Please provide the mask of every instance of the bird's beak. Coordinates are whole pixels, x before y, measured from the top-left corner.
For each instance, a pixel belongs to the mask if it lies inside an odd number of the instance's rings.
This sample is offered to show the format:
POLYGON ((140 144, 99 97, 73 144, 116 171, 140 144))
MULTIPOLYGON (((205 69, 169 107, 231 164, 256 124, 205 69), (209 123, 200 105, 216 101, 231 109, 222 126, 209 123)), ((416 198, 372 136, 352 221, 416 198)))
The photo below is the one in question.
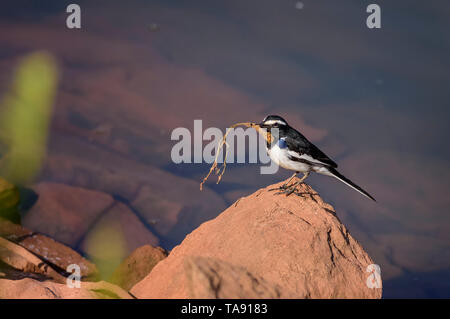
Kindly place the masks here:
POLYGON ((270 126, 263 123, 255 123, 251 126, 256 129, 259 134, 261 134, 264 139, 270 143, 271 141, 271 135, 269 130, 268 132, 267 128, 270 126))

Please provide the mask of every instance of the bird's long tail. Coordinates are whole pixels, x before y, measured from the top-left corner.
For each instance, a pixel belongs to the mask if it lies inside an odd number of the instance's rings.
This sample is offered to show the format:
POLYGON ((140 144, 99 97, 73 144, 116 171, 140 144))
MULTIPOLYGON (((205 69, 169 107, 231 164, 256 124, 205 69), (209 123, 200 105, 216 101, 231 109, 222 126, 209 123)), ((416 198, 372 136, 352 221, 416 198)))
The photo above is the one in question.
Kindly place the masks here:
POLYGON ((357 185, 347 178, 341 174, 334 168, 328 168, 330 175, 336 178, 352 188, 368 198, 374 201, 376 201, 370 194, 357 185))

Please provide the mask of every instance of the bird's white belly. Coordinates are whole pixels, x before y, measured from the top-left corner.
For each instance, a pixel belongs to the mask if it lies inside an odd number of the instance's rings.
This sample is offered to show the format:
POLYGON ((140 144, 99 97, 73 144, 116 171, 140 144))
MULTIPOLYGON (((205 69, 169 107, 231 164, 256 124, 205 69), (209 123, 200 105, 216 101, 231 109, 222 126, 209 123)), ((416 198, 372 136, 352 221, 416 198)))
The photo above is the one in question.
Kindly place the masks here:
POLYGON ((271 159, 278 165, 286 169, 296 171, 303 172, 307 172, 311 170, 311 166, 307 164, 295 161, 289 159, 288 152, 286 148, 280 148, 276 143, 271 149, 267 151, 271 159))

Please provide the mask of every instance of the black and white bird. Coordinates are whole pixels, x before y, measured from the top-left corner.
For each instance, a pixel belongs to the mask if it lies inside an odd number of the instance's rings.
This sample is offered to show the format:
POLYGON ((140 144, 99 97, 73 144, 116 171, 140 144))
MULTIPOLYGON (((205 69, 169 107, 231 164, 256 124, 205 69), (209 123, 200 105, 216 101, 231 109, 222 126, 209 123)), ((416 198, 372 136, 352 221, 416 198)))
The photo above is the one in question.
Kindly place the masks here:
POLYGON ((289 180, 285 184, 280 187, 288 196, 295 191, 297 186, 303 182, 309 175, 312 172, 334 177, 346 184, 363 195, 374 201, 376 200, 370 194, 341 174, 336 169, 338 165, 320 150, 298 131, 288 125, 288 124, 282 117, 275 115, 268 115, 258 126, 263 130, 259 130, 264 136, 267 142, 266 145, 269 156, 276 164, 284 168, 295 172, 289 180), (305 175, 295 183, 289 186, 288 185, 295 176, 301 172, 305 175))

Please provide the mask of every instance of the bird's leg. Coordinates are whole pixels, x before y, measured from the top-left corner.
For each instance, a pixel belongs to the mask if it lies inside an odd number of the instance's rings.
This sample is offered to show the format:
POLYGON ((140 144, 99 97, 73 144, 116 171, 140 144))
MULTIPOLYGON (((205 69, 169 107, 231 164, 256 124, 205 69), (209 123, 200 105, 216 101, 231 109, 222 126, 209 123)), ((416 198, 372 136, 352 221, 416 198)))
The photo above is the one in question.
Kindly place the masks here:
POLYGON ((285 189, 288 188, 289 183, 296 177, 299 172, 295 172, 289 179, 288 181, 281 186, 280 187, 281 189, 285 189))
POLYGON ((305 172, 303 177, 297 182, 298 185, 304 182, 305 179, 309 176, 310 172, 308 171, 306 172, 305 172))
POLYGON ((303 177, 299 180, 284 190, 282 193, 285 193, 287 197, 288 196, 296 191, 298 185, 299 185, 304 182, 305 179, 309 176, 310 172, 308 171, 309 172, 305 172, 303 177))
POLYGON ((288 181, 279 187, 275 188, 269 189, 269 191, 278 190, 284 190, 288 188, 287 186, 292 180, 299 172, 295 172, 289 179, 288 181))

